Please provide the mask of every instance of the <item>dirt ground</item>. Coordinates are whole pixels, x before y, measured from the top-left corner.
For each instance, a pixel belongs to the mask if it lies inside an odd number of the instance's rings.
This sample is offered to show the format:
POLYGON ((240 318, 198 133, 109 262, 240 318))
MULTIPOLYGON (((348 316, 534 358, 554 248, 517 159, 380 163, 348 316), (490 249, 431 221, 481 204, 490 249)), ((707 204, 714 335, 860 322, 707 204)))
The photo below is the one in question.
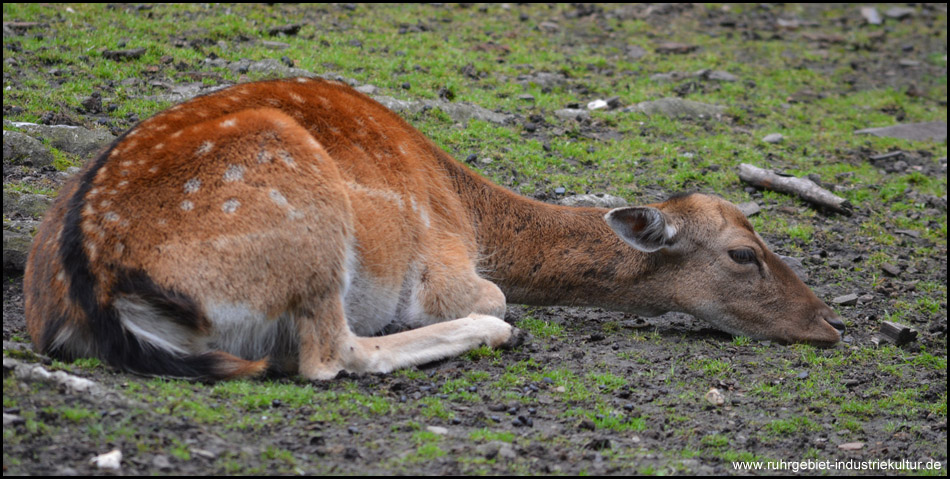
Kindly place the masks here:
MULTIPOLYGON (((314 397, 335 398, 335 403, 304 403, 278 398, 261 405, 241 402, 241 396, 198 383, 160 381, 119 373, 103 366, 63 365, 28 353, 23 311, 22 272, 4 271, 3 306, 4 357, 80 376, 99 384, 93 392, 77 392, 48 379, 28 380, 14 375, 14 362, 4 362, 4 474, 54 475, 95 474, 539 474, 741 474, 730 460, 939 461, 946 475, 946 371, 923 366, 923 351, 946 364, 946 299, 931 314, 913 313, 906 319, 919 334, 914 342, 877 357, 873 343, 893 301, 916 301, 922 281, 946 284, 946 245, 909 233, 899 235, 889 254, 902 259, 897 276, 855 267, 875 253, 878 244, 861 236, 859 227, 872 213, 859 208, 852 217, 823 213, 805 217, 818 232, 801 259, 815 294, 827 300, 854 292, 856 303, 835 306, 849 324, 846 341, 830 351, 760 342, 742 343, 686 315, 673 313, 654 318, 594 309, 510 307, 506 320, 516 324, 529 317, 562 331, 549 335, 535 333, 524 346, 493 356, 465 356, 390 375, 349 376, 311 385, 296 378, 268 378, 276 385, 311 389, 314 397), (932 410, 909 405, 906 413, 863 409, 866 404, 902 408, 904 404, 884 400, 915 387, 914 404, 935 404, 932 410), (89 459, 115 449, 123 451, 120 470, 98 469, 89 459), (240 412, 227 421, 193 414, 200 406, 240 412), (713 405, 703 397, 711 387, 723 392, 725 404, 713 405), (344 404, 376 398, 386 405, 382 410, 344 404), (939 252, 929 259, 913 253, 920 246, 939 252)), ((925 65, 888 75, 906 55, 903 44, 928 45, 933 39, 923 34, 876 50, 873 58, 856 55, 851 88, 918 88, 947 77, 945 67, 925 65)), ((678 16, 703 15, 702 25, 721 35, 766 34, 778 20, 767 10, 748 9, 741 14, 668 6, 646 15, 643 20, 663 24, 678 16)), ((927 176, 946 176, 946 162, 910 151, 905 161, 927 176)), ((800 16, 825 35, 836 34, 837 25, 824 19, 817 8, 800 16)), ((946 199, 909 191, 903 193, 946 217, 946 199)), ((606 13, 577 11, 586 21, 578 30, 588 33, 606 13)), ((787 253, 794 238, 765 237, 775 252, 787 253)), ((861 162, 868 152, 842 152, 840 161, 861 162)), ((83 125, 94 118, 72 110, 67 116, 83 125)), ((591 33, 578 34, 579 42, 610 41, 591 33)), ((841 66, 815 60, 812 69, 831 71, 841 66)), ((17 81, 18 71, 4 67, 4 83, 17 81)), ((921 22, 921 33, 933 17, 918 15, 906 21, 921 22)), ((603 136, 610 126, 600 125, 587 133, 603 136)), ((538 129, 532 138, 554 134, 552 129, 538 129)), ((52 183, 63 181, 55 172, 46 171, 52 183)), ((877 472, 839 469, 832 474, 877 472)), ((946 109, 945 97, 934 104, 946 109)), ((896 220, 887 229, 901 229, 896 220)))

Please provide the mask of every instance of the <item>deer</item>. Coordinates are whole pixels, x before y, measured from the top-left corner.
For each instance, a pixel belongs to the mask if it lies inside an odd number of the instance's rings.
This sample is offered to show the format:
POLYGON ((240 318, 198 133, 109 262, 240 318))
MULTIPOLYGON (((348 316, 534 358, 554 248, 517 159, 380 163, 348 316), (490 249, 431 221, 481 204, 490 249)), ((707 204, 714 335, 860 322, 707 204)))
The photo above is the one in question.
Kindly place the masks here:
POLYGON ((276 372, 327 381, 342 373, 381 373, 452 357, 485 345, 495 348, 517 345, 526 334, 505 321, 506 304, 592 306, 650 316, 674 310, 691 314, 726 332, 755 338, 831 346, 840 340, 844 324, 757 235, 743 213, 719 196, 697 193, 675 195, 660 203, 611 209, 558 206, 523 197, 494 184, 456 160, 390 110, 341 82, 304 77, 239 84, 193 99, 156 114, 123 134, 64 185, 36 234, 24 276, 25 317, 36 351, 65 360, 92 356, 115 368, 133 373, 214 381, 276 372))

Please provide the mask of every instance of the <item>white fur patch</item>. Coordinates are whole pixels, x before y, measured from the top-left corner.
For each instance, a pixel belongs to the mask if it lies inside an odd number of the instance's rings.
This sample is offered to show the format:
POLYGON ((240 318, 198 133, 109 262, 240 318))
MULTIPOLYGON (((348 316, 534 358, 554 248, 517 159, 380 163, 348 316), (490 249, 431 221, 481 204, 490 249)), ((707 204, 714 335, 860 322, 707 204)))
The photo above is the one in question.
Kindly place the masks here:
POLYGON ((134 297, 120 297, 115 301, 114 306, 119 315, 122 326, 142 341, 156 348, 182 355, 193 353, 193 338, 194 334, 189 327, 178 324, 164 316, 149 304, 134 297))

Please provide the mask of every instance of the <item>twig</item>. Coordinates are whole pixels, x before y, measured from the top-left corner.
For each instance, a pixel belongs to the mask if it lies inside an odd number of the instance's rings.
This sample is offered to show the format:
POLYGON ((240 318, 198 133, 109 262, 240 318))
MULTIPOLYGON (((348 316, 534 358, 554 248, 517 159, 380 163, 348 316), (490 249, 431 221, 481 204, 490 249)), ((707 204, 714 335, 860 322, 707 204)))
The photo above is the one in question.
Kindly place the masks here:
POLYGON ((808 179, 789 176, 782 176, 772 171, 763 169, 747 164, 739 164, 739 176, 741 180, 754 186, 784 193, 796 195, 807 201, 846 215, 852 215, 852 205, 845 199, 837 196, 808 179))

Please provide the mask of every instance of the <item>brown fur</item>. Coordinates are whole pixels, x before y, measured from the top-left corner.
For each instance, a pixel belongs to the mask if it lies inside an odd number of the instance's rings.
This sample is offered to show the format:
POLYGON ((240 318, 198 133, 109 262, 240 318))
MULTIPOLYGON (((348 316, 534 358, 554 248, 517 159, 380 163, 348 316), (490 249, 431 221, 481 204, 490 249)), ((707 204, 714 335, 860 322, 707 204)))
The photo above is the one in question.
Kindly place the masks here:
POLYGON ((256 375, 266 367, 295 371, 311 378, 329 378, 341 370, 386 370, 458 353, 482 343, 498 345, 512 338, 512 328, 487 315, 503 316, 505 302, 592 305, 648 313, 681 310, 703 317, 732 332, 783 340, 833 344, 840 336, 827 322, 837 317, 767 249, 733 205, 712 196, 691 195, 650 206, 637 222, 627 225, 617 212, 613 223, 604 222, 605 210, 551 206, 519 197, 490 183, 452 159, 392 112, 342 84, 318 80, 293 79, 238 85, 171 108, 133 128, 65 187, 39 230, 25 278, 27 327, 39 350, 67 357, 98 355, 118 367, 162 375, 133 352, 171 351, 159 361, 192 363, 211 378, 256 375), (361 339, 352 330, 380 334, 373 307, 414 330, 388 336, 361 339), (760 272, 730 261, 726 252, 739 246, 756 250, 760 272), (228 337, 231 327, 265 330, 274 340, 228 337), (677 233, 669 239, 646 219, 661 218, 677 233), (626 244, 666 240, 649 254, 626 244), (132 356, 110 355, 110 344, 128 348, 132 356), (151 328, 157 317, 170 325, 151 328), (134 356, 143 364, 121 364, 134 356))

